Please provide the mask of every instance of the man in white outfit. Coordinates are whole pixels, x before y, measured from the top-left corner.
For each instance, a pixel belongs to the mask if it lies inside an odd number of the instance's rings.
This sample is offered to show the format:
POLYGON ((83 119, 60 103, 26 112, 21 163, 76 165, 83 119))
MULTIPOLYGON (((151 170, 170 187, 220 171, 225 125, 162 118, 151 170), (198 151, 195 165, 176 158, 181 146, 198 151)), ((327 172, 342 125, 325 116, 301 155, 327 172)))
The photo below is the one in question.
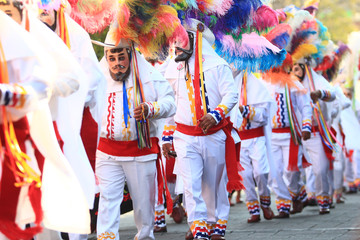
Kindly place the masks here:
MULTIPOLYGON (((211 46, 216 38, 204 24, 194 19, 190 19, 185 26, 188 31, 191 43, 184 49, 176 47, 177 57, 169 63, 165 76, 174 89, 177 106, 176 115, 166 123, 167 139, 173 139, 177 158, 175 165, 174 172, 182 177, 184 185, 185 206, 188 218, 188 223, 192 233, 187 234, 187 239, 224 239, 230 207, 226 191, 226 173, 230 182, 239 188, 242 183, 234 181, 234 176, 229 174, 229 166, 238 175, 236 156, 232 156, 235 164, 231 165, 231 160, 226 155, 232 152, 236 155, 234 142, 232 148, 229 142, 233 141, 231 134, 231 129, 226 129, 227 123, 225 118, 238 101, 238 97, 231 70, 227 63, 217 55, 211 46), (202 42, 201 59, 199 59, 198 48, 201 44, 198 42, 202 42), (176 127, 174 135, 170 137, 169 132, 176 127), (202 73, 200 71, 202 63, 202 73)), ((172 149, 170 141, 163 145, 163 152, 166 157, 172 149)))
POLYGON ((128 44, 124 39, 116 47, 109 32, 106 39, 105 56, 101 62, 108 84, 106 100, 108 109, 104 115, 101 129, 100 142, 96 156, 96 174, 99 180, 100 194, 97 228, 97 235, 99 239, 119 239, 118 231, 120 220, 119 208, 123 198, 124 185, 126 180, 133 202, 135 222, 138 230, 135 239, 154 239, 153 231, 154 225, 155 191, 156 162, 160 152, 156 135, 157 130, 156 119, 172 116, 176 110, 173 93, 169 84, 159 72, 147 62, 143 56, 128 44), (136 124, 144 120, 149 122, 152 147, 139 149, 136 124), (135 74, 140 74, 136 76, 141 80, 145 101, 135 108, 134 98, 138 96, 134 90, 134 81, 135 74), (134 59, 137 59, 138 73, 133 69, 134 59))

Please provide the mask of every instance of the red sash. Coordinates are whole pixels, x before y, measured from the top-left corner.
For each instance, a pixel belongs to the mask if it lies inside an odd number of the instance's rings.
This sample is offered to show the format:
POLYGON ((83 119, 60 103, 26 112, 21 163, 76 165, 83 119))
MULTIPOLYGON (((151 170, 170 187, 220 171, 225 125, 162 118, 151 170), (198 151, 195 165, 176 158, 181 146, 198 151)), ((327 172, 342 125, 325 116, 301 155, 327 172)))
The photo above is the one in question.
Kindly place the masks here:
POLYGON ((238 152, 240 152, 240 145, 236 146, 234 141, 231 135, 231 131, 233 128, 231 121, 227 121, 227 119, 224 119, 217 125, 212 128, 205 134, 203 132, 201 128, 197 126, 192 126, 176 123, 176 130, 184 134, 192 136, 204 136, 213 134, 219 131, 219 130, 223 130, 226 135, 225 148, 225 157, 227 174, 229 180, 227 186, 227 191, 231 192, 234 190, 238 190, 245 189, 242 183, 242 179, 238 172, 244 169, 240 165, 238 156, 239 156, 238 152))
MULTIPOLYGON (((291 171, 299 171, 298 165, 298 161, 299 145, 297 145, 293 142, 292 138, 290 138, 289 153, 289 159, 288 170, 291 171)), ((291 133, 290 127, 286 127, 284 128, 276 128, 272 129, 272 132, 275 133, 291 133)))
POLYGON ((262 126, 257 128, 245 130, 239 131, 239 135, 242 141, 243 140, 251 139, 259 137, 264 136, 264 130, 262 126))
MULTIPOLYGON (((324 149, 325 154, 328 160, 329 160, 329 164, 330 170, 333 170, 333 163, 335 159, 336 158, 332 155, 333 151, 325 145, 323 141, 321 141, 322 145, 324 149)), ((313 126, 313 132, 318 132, 320 135, 319 128, 318 126, 317 126, 313 126)), ((329 129, 334 133, 334 136, 336 136, 336 133, 334 129, 333 128, 329 129)))
POLYGON ((82 123, 81 127, 81 131, 80 133, 86 153, 92 168, 95 172, 96 149, 97 150, 98 129, 98 125, 96 121, 93 118, 91 114, 89 106, 84 108, 82 123))
MULTIPOLYGON (((41 206, 41 189, 37 187, 35 182, 30 184, 28 194, 36 218, 35 221, 35 226, 24 230, 18 227, 19 226, 15 223, 20 192, 21 188, 14 185, 16 181, 13 170, 10 169, 11 164, 8 156, 5 153, 2 168, 2 174, 0 184, 0 231, 6 236, 11 239, 30 239, 35 235, 42 231, 41 222, 42 222, 43 214, 41 206)), ((13 123, 17 140, 22 152, 26 153, 25 141, 30 140, 34 148, 37 162, 41 170, 42 168, 44 159, 40 152, 37 149, 30 136, 29 125, 26 117, 25 117, 13 123)), ((5 144, 4 134, 0 131, 1 145, 5 144)), ((0 128, 3 129, 1 124, 0 128)))

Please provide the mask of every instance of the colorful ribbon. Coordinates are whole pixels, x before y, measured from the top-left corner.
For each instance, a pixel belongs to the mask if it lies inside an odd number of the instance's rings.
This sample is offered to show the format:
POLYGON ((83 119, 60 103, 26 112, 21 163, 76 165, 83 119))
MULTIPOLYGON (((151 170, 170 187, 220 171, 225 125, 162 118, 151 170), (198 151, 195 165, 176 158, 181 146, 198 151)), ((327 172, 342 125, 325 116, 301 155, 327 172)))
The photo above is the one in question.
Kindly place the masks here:
POLYGON ((61 5, 58 12, 59 31, 59 33, 60 37, 67 46, 70 50, 71 49, 70 40, 67 26, 64 11, 64 7, 65 6, 61 5))
MULTIPOLYGON (((136 51, 134 46, 133 43, 131 47, 132 49, 132 68, 134 87, 134 106, 135 108, 146 102, 142 84, 139 73, 138 64, 136 55, 136 51)), ((141 149, 147 147, 147 148, 151 148, 152 144, 151 144, 149 123, 144 117, 141 121, 136 121, 136 128, 138 144, 138 148, 141 149)))
MULTIPOLYGON (((336 150, 336 148, 334 145, 335 142, 339 143, 334 135, 331 131, 325 119, 321 110, 319 102, 318 101, 315 105, 314 110, 315 116, 319 127, 319 131, 321 138, 323 142, 328 148, 332 150, 336 150)), ((312 92, 316 90, 312 74, 310 72, 307 65, 305 65, 306 74, 307 74, 309 81, 310 89, 312 92)))
POLYGON ((131 118, 128 102, 127 92, 126 88, 125 79, 123 82, 123 113, 125 125, 126 129, 128 126, 128 117, 131 118))

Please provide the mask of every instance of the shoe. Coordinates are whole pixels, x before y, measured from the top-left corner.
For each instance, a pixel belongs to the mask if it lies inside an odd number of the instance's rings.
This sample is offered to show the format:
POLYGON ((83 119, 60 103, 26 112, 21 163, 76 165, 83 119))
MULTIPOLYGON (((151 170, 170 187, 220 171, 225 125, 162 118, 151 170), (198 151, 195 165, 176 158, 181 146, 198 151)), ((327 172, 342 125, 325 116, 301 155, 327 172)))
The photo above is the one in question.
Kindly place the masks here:
POLYGON ((154 226, 154 230, 153 231, 154 233, 167 232, 167 228, 165 225, 164 227, 154 226))
POLYGON ((308 206, 317 206, 317 202, 316 199, 311 198, 311 199, 306 200, 308 201, 308 206))
POLYGON ((309 205, 309 200, 307 199, 303 202, 302 203, 303 209, 309 205))
POLYGON ((271 220, 274 216, 274 214, 271 208, 269 207, 266 208, 266 207, 261 206, 262 212, 263 210, 263 215, 266 220, 271 220))
POLYGON ((274 218, 278 219, 289 218, 289 213, 283 212, 279 212, 279 214, 274 216, 274 218))
POLYGON ((173 207, 173 211, 171 215, 174 221, 174 222, 179 224, 182 223, 182 222, 184 218, 185 212, 182 206, 180 206, 182 205, 178 206, 174 208, 173 207))
POLYGON ((321 215, 328 214, 330 213, 330 209, 326 208, 321 208, 319 211, 320 216, 321 215))
POLYGON ((345 201, 343 197, 338 198, 336 199, 336 203, 339 204, 345 203, 345 201))
POLYGON ((348 194, 356 194, 357 193, 357 189, 350 189, 345 193, 348 194))
POLYGON ((302 212, 303 208, 303 204, 300 200, 297 200, 293 201, 293 208, 290 212, 290 214, 294 214, 302 212))
POLYGON ((212 240, 223 240, 226 238, 224 236, 215 234, 216 235, 213 235, 209 238, 212 240))
POLYGON ((260 221, 261 219, 260 220, 260 215, 251 215, 251 217, 247 219, 247 223, 255 223, 260 221))
POLYGON ((186 234, 185 236, 185 240, 193 240, 194 238, 193 234, 192 233, 191 229, 189 229, 186 234))

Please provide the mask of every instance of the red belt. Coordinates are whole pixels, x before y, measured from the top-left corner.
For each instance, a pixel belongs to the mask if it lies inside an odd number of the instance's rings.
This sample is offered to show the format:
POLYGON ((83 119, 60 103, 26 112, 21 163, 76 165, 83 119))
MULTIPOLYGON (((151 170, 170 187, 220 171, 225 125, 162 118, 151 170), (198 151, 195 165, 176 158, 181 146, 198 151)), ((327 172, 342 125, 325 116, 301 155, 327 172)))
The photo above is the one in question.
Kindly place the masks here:
POLYGON ((239 135, 241 140, 244 140, 251 139, 264 136, 264 131, 263 127, 259 127, 257 128, 251 129, 239 131, 239 135))
POLYGON ((147 148, 139 149, 138 146, 137 140, 131 141, 115 141, 110 139, 104 138, 100 138, 98 149, 99 150, 107 154, 115 156, 128 157, 134 157, 143 156, 151 154, 158 154, 160 151, 158 144, 158 139, 156 138, 151 138, 152 147, 151 148, 147 148))
POLYGON ((291 133, 290 127, 286 127, 282 128, 273 128, 272 131, 274 133, 291 133))

